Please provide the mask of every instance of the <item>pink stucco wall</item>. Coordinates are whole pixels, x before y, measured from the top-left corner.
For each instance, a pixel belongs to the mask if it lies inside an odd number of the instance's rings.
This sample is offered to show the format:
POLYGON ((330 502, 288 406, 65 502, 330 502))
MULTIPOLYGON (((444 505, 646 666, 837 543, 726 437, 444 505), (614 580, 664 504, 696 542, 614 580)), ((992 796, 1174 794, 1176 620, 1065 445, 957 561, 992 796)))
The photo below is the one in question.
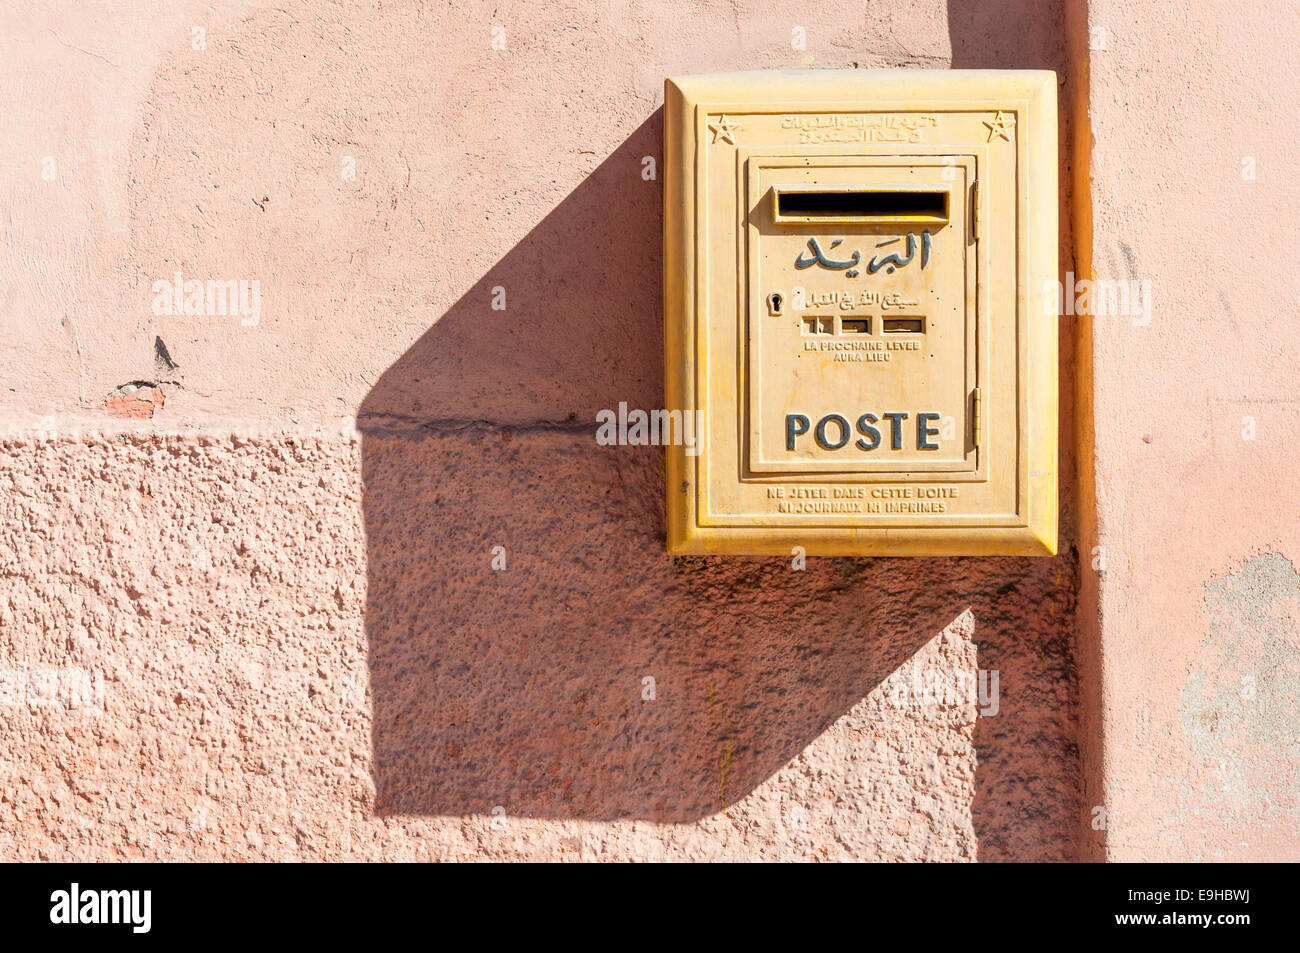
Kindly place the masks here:
POLYGON ((1090 459, 1095 522, 1083 530, 1081 644, 1090 647, 1081 670, 1089 719, 1099 726, 1085 757, 1095 766, 1087 804, 1107 809, 1107 830, 1092 834, 1112 859, 1300 859, 1300 441, 1300 275, 1295 268, 1300 200, 1295 142, 1300 131, 1300 73, 1294 51, 1300 12, 1287 0, 1250 4, 1089 0, 1094 49, 1090 55, 1092 268, 1098 276, 1151 281, 1151 317, 1093 317, 1083 350, 1092 365, 1090 459), (1095 546, 1104 547, 1104 571, 1091 571, 1095 546))
POLYGON ((0 164, 0 489, 0 858, 1053 859, 1297 855, 1293 700, 1296 674, 1296 434, 1294 311, 1279 253, 1294 246, 1284 143, 1296 76, 1271 24, 1288 12, 1217 9, 1218 25, 1126 3, 930 2, 889 6, 855 2, 367 3, 162 2, 91 6, 74 1, 6 4, 0 12, 0 89, 11 108, 0 164), (666 557, 658 450, 595 445, 596 410, 663 402, 659 180, 643 178, 644 156, 659 158, 664 75, 746 68, 951 67, 1056 68, 1062 78, 1062 268, 1153 278, 1157 313, 1146 327, 1062 319, 1062 555, 1056 559, 790 560, 666 557), (155 314, 152 284, 183 277, 260 282, 258 317, 155 314), (978 670, 998 672, 998 711, 926 702, 916 685, 978 670), (1250 674, 1260 709, 1233 707, 1229 690, 1250 674), (1077 41, 1093 24, 1112 24, 1105 53, 1077 41), (1240 153, 1257 156, 1257 179, 1240 182, 1240 153), (1241 442, 1239 416, 1254 413, 1259 439, 1241 442))

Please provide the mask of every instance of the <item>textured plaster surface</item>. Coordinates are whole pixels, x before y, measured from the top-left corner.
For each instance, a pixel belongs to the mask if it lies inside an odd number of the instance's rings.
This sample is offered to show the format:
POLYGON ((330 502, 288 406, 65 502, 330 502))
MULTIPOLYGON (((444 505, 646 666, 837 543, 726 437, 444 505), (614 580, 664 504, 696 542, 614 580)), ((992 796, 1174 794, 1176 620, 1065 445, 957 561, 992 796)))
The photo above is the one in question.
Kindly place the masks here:
POLYGON ((1090 716, 1104 735, 1104 840, 1111 859, 1300 859, 1296 759, 1300 619, 1295 572, 1300 560, 1300 415, 1296 243, 1300 70, 1293 50, 1300 14, 1293 2, 1197 3, 1193 15, 1183 3, 1090 0, 1093 266, 1099 278, 1150 281, 1154 305, 1149 320, 1125 316, 1095 317, 1092 343, 1097 537, 1081 544, 1086 572, 1095 546, 1104 547, 1105 568, 1099 575, 1102 705, 1090 716))
POLYGON ((662 486, 653 454, 603 447, 565 430, 473 428, 419 435, 363 435, 359 442, 130 437, 3 444, 0 465, 7 562, 0 570, 0 620, 7 637, 0 851, 23 858, 436 858, 470 857, 938 859, 1069 856, 1059 821, 1075 809, 1069 632, 1043 632, 1042 607, 1067 618, 1069 587, 1053 560, 1001 560, 997 574, 970 560, 817 560, 797 574, 782 560, 667 559, 662 553, 662 486), (981 668, 999 671, 997 711, 987 718, 940 686, 981 668), (506 569, 493 571, 491 545, 505 546, 506 569))
POLYGON ((1077 572, 1068 450, 1063 461, 1063 554, 1059 559, 829 560, 670 559, 664 555, 661 460, 654 448, 598 448, 592 418, 601 407, 662 405, 659 183, 643 177, 644 156, 659 157, 662 76, 737 68, 893 66, 1061 68, 1064 46, 1055 5, 1009 3, 518 3, 502 6, 412 3, 5 4, 0 88, 14 108, 0 162, 0 300, 5 366, 0 408, 0 856, 8 858, 562 858, 1067 859, 1076 855, 1081 804, 1073 630, 1077 572), (155 315, 151 285, 180 271, 186 279, 260 281, 257 324, 229 315, 155 315), (997 671, 997 713, 945 695, 946 684, 997 671), (492 50, 492 26, 506 28, 507 49, 492 50), (807 50, 791 49, 793 27, 806 31, 807 50))

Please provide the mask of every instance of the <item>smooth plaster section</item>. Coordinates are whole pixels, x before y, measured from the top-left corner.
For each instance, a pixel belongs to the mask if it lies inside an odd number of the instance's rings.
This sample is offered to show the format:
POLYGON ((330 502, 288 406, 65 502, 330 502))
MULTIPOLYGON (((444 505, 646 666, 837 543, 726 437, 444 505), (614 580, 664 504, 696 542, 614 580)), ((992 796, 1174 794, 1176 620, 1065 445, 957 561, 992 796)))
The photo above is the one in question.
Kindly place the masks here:
POLYGON ((1112 860, 1298 859, 1295 669, 1300 653, 1300 615, 1293 573, 1300 556, 1300 416, 1296 244, 1300 67, 1294 54, 1300 10, 1283 0, 1253 4, 1088 0, 1089 58, 1091 261, 1096 278, 1150 281, 1154 306, 1149 316, 1093 316, 1080 363, 1091 375, 1092 447, 1080 450, 1086 482, 1095 487, 1095 511, 1082 519, 1081 569, 1096 575, 1083 584, 1081 641, 1099 635, 1097 669, 1086 663, 1085 718, 1104 734, 1099 799, 1087 807, 1106 812, 1105 855, 1112 860), (1104 553, 1104 569, 1095 570, 1095 546, 1104 553))

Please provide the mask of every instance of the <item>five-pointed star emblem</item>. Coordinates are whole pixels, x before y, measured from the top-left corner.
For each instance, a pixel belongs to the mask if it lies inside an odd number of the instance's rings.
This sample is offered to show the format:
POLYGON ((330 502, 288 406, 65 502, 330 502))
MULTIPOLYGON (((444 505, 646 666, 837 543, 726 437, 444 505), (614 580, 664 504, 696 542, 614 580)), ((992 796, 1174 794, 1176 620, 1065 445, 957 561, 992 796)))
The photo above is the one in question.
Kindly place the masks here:
POLYGON ((712 143, 720 141, 735 145, 735 140, 733 134, 742 128, 739 123, 729 122, 724 113, 717 122, 708 124, 708 128, 713 134, 712 143))
POLYGON ((999 109, 993 121, 986 120, 982 122, 989 130, 988 142, 992 141, 995 135, 1003 140, 1011 141, 1010 133, 1014 126, 1014 116, 1004 116, 1003 112, 999 109))

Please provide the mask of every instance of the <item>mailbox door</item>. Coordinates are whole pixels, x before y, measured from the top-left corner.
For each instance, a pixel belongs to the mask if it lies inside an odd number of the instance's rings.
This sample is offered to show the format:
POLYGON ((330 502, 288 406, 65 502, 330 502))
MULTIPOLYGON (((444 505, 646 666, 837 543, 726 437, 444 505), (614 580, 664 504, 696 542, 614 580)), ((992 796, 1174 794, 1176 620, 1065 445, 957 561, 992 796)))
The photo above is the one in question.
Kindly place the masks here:
POLYGON ((752 473, 855 474, 893 480, 898 473, 969 472, 978 469, 970 413, 978 383, 978 313, 975 241, 967 222, 975 170, 974 157, 927 155, 748 156, 748 227, 747 231, 748 461, 752 473))

